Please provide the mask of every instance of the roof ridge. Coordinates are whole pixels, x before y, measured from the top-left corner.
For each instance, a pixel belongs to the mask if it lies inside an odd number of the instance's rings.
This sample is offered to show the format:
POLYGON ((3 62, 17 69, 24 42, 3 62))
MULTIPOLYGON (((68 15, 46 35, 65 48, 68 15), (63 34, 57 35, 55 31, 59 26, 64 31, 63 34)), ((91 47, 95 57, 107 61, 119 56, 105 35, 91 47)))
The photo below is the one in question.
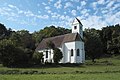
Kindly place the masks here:
POLYGON ((67 34, 61 35, 53 37, 46 38, 41 41, 36 49, 37 50, 45 49, 46 45, 46 43, 49 39, 50 40, 54 43, 56 47, 61 47, 62 44, 68 42, 76 41, 76 39, 77 37, 75 36, 79 35, 80 38, 78 39, 81 40, 81 38, 79 34, 77 33, 69 33, 67 34))
POLYGON ((76 16, 76 20, 82 25, 82 24, 80 20, 80 18, 79 20, 76 16))
POLYGON ((67 34, 59 35, 51 37, 45 38, 44 39, 54 38, 55 37, 59 37, 71 34, 76 34, 74 33, 69 33, 67 34))

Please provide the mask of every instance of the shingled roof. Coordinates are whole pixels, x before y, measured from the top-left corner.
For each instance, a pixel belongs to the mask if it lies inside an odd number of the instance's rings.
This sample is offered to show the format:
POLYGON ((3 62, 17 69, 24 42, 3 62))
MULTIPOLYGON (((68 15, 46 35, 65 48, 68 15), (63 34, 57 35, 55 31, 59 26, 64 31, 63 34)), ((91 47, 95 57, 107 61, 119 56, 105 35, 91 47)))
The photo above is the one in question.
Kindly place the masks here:
POLYGON ((46 49, 47 48, 47 44, 45 44, 49 41, 52 41, 55 45, 55 47, 61 47, 62 44, 67 42, 78 41, 83 41, 83 40, 79 34, 77 33, 71 33, 63 35, 47 38, 46 38, 41 41, 36 49, 38 51, 39 50, 46 49))

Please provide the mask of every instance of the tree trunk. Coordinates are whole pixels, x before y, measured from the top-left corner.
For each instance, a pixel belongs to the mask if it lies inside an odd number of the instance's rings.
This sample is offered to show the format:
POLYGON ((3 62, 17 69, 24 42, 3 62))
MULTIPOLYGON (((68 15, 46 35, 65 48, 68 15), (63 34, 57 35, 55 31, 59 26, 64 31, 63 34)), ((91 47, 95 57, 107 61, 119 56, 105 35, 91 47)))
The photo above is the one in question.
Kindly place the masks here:
POLYGON ((95 63, 95 59, 93 58, 92 57, 92 62, 95 63))

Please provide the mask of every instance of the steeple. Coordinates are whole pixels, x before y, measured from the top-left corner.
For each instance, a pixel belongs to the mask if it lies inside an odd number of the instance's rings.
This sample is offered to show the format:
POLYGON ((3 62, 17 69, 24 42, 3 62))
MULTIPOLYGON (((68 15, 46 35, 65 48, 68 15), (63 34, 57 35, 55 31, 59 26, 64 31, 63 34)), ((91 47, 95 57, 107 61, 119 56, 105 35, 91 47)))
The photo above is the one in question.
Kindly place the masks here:
POLYGON ((83 26, 81 22, 78 18, 75 18, 72 23, 72 33, 79 33, 82 38, 83 38, 83 28, 82 30, 83 26))

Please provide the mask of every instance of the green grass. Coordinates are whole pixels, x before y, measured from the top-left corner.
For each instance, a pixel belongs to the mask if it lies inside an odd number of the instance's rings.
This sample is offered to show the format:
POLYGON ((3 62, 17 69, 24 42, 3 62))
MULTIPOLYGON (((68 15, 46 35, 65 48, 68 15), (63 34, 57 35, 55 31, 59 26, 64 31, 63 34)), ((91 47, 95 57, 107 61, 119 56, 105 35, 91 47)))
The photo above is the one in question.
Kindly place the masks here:
POLYGON ((52 74, 40 75, 0 75, 0 80, 120 80, 120 76, 119 78, 120 73, 114 74, 115 73, 110 73, 106 74, 104 73, 102 74, 63 74, 57 75, 59 74, 50 75, 52 74))
POLYGON ((87 60, 85 64, 81 66, 71 67, 59 67, 43 68, 12 68, 2 67, 2 65, 0 65, 0 71, 14 70, 18 70, 22 72, 32 71, 45 72, 44 74, 35 74, 29 75, 31 74, 24 75, 26 74, 19 75, 21 74, 8 75, 4 74, 6 75, 0 75, 0 80, 120 80, 120 76, 119 78, 120 72, 120 62, 119 58, 106 58, 102 59, 96 60, 96 63, 92 63, 91 61, 87 60))

